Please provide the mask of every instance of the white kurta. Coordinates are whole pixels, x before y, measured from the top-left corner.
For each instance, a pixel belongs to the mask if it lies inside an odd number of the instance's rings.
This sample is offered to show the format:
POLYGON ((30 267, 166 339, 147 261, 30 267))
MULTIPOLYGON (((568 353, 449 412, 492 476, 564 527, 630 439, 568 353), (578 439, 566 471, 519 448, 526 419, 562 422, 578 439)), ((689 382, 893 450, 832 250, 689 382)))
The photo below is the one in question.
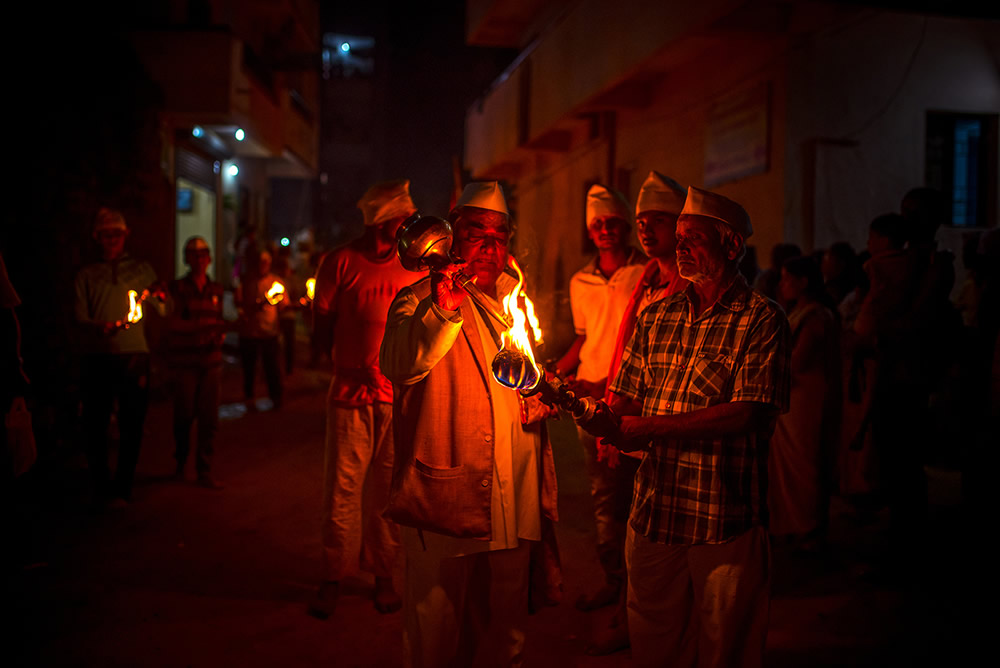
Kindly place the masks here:
MULTIPOLYGON (((401 536, 407 558, 407 578, 404 601, 404 665, 411 668, 427 668, 445 665, 521 665, 525 636, 523 625, 528 603, 529 544, 525 540, 541 540, 540 472, 541 468, 541 433, 522 429, 517 393, 491 380, 490 392, 493 407, 494 465, 491 504, 492 540, 458 539, 433 532, 401 527, 401 536)), ((464 314, 475 318, 486 363, 490 364, 498 349, 480 313, 468 302, 464 314)), ((457 312, 448 312, 432 306, 424 322, 429 327, 453 328, 462 322, 457 312)), ((513 289, 513 281, 503 275, 497 285, 501 296, 513 289)), ((429 345, 422 356, 439 360, 446 352, 429 345)), ((451 338, 447 345, 465 345, 464 339, 451 338)), ((460 411, 462 397, 452 397, 460 411)), ((419 359, 414 368, 423 367, 419 359)))
MULTIPOLYGON (((539 431, 525 431, 521 425, 519 399, 515 391, 491 381, 494 427, 494 467, 491 502, 492 539, 488 541, 454 538, 424 530, 421 547, 440 558, 454 557, 490 550, 516 549, 520 540, 541 540, 540 472, 541 468, 541 436, 539 431)), ((487 326, 478 310, 470 302, 464 312, 474 316, 487 364, 493 361, 498 349, 487 326)), ((444 323, 456 323, 457 313, 432 307, 431 312, 437 314, 444 323)), ((497 285, 501 298, 514 287, 512 280, 503 275, 497 285)), ((416 530, 404 529, 404 542, 419 541, 416 530)))

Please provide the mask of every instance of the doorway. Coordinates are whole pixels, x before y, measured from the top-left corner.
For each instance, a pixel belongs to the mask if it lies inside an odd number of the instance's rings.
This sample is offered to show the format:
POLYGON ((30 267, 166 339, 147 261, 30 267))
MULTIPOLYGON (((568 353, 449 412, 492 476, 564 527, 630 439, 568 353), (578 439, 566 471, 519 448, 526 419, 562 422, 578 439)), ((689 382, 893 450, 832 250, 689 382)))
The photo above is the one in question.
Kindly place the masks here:
POLYGON ((208 270, 209 275, 217 279, 214 272, 218 250, 215 246, 216 196, 214 192, 189 180, 178 177, 176 183, 177 202, 176 207, 176 229, 175 276, 180 277, 187 273, 183 250, 185 242, 192 236, 199 236, 205 239, 212 251, 212 262, 208 270))

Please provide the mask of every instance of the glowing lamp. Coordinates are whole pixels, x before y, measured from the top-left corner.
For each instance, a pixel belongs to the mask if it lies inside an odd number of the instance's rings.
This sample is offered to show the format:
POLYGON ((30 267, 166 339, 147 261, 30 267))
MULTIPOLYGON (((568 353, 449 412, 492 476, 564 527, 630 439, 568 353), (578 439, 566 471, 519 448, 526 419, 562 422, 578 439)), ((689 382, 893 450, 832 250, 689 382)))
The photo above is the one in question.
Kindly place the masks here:
POLYGON ((128 294, 130 304, 127 316, 127 322, 130 324, 134 324, 140 321, 143 317, 142 304, 142 299, 140 299, 137 291, 129 289, 128 294))
POLYGON ((265 297, 270 305, 276 305, 282 301, 285 291, 285 286, 281 283, 277 281, 274 281, 266 293, 265 297))

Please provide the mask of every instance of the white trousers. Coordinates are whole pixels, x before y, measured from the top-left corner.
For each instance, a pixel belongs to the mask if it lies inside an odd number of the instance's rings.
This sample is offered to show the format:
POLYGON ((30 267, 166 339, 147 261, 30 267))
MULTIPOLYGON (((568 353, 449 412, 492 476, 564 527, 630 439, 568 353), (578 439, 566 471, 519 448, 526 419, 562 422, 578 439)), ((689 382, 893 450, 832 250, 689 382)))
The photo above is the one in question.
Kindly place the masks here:
POLYGON ((767 631, 770 589, 770 550, 766 530, 757 526, 726 543, 683 546, 653 543, 630 527, 627 533, 625 553, 628 572, 628 622, 633 661, 639 666, 757 667, 762 665, 767 631))
POLYGON ((346 408, 330 404, 328 398, 325 447, 322 539, 325 559, 325 579, 336 582, 354 569, 358 558, 357 547, 360 539, 360 568, 379 577, 391 577, 393 565, 400 548, 398 527, 392 522, 383 518, 382 513, 387 504, 393 464, 392 405, 380 402, 360 408, 346 408))
POLYGON ((441 558, 439 554, 425 550, 416 530, 403 526, 403 542, 406 559, 406 582, 404 600, 404 665, 410 668, 521 666, 523 662, 524 626, 527 618, 530 541, 521 540, 517 548, 477 552, 462 556, 441 558))

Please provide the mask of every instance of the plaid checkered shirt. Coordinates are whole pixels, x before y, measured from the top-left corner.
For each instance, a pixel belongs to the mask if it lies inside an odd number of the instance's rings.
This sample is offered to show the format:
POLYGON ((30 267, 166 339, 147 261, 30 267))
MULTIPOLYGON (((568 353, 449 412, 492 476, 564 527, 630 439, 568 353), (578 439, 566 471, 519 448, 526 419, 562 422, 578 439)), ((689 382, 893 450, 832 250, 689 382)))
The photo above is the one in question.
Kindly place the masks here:
MULTIPOLYGON (((610 391, 642 404, 642 416, 685 413, 729 402, 760 402, 787 411, 790 387, 790 339, 788 322, 781 308, 750 288, 739 274, 713 307, 693 318, 689 289, 652 304, 641 314, 610 391)), ((767 520, 766 505, 768 432, 750 433, 711 439, 654 439, 635 478, 630 523, 634 530, 653 541, 674 544, 722 543, 767 520)))

